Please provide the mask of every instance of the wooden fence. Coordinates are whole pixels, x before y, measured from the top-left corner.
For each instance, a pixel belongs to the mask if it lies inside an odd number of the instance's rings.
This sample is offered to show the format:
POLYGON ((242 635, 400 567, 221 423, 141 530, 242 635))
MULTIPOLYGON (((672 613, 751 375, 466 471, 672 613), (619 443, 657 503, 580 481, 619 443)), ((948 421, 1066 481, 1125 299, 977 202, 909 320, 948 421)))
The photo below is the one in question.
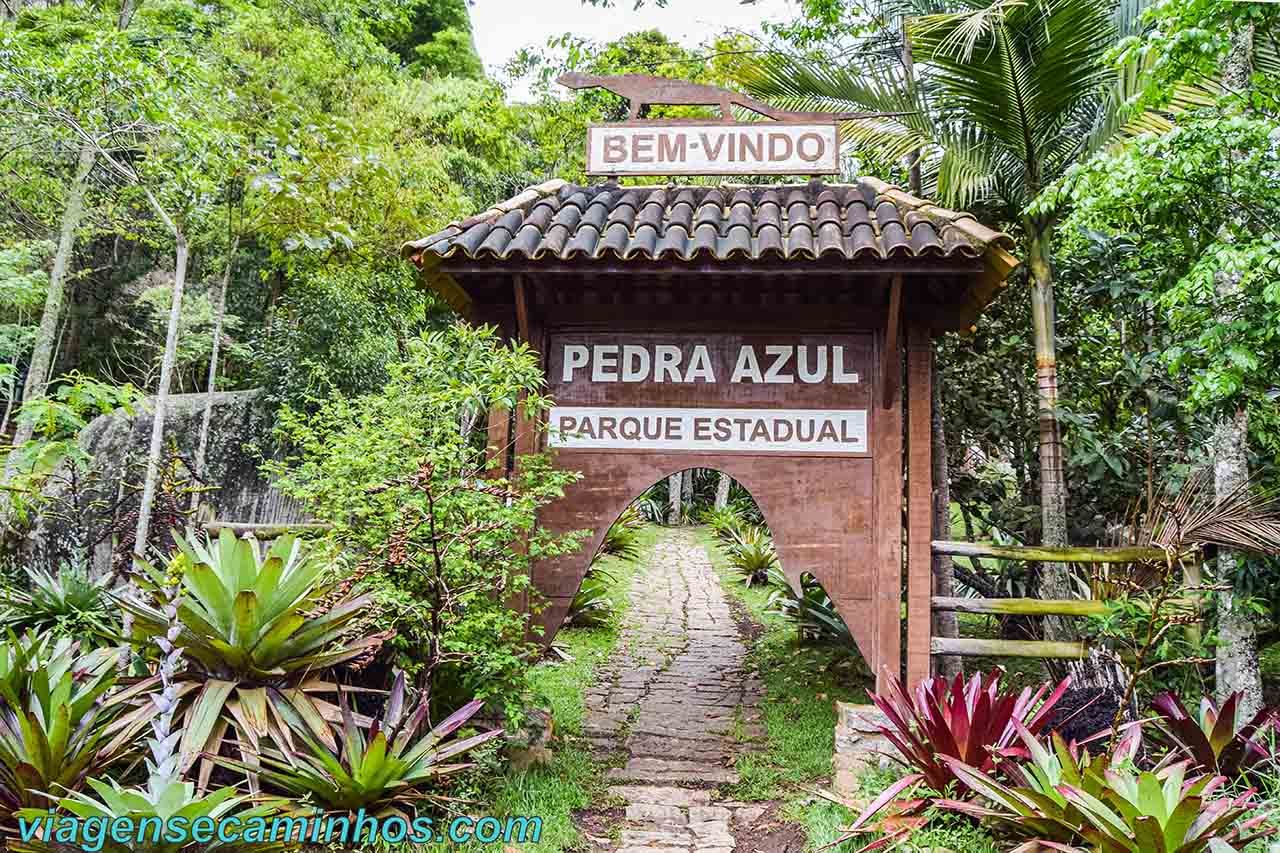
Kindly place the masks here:
MULTIPOLYGON (((980 557, 1037 562, 1091 564, 1163 563, 1168 557, 1162 549, 1151 547, 1095 547, 1008 546, 954 541, 933 541, 931 545, 933 554, 972 558, 980 557)), ((1105 601, 1080 599, 1062 600, 1019 598, 966 598, 933 596, 931 603, 931 611, 999 615, 1088 617, 1104 615, 1108 610, 1105 601)), ((1088 653, 1088 644, 1081 642, 933 637, 930 644, 931 655, 960 656, 996 656, 1064 659, 1080 659, 1088 653)))

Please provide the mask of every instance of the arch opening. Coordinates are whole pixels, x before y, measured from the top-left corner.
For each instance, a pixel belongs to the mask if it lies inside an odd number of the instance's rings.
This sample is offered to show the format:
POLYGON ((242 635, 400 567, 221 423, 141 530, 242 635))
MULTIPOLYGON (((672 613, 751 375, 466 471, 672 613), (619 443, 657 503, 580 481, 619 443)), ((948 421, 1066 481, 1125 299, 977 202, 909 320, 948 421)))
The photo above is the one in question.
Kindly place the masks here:
POLYGON ((656 480, 627 503, 595 541, 591 555, 560 627, 596 627, 611 617, 619 586, 626 586, 630 572, 622 573, 621 567, 644 559, 658 528, 690 528, 705 534, 699 537, 722 570, 722 583, 742 586, 767 613, 787 620, 795 630, 798 643, 832 650, 832 662, 850 671, 857 681, 874 677, 842 610, 813 571, 787 572, 765 510, 745 484, 718 468, 700 467, 680 469, 656 480))

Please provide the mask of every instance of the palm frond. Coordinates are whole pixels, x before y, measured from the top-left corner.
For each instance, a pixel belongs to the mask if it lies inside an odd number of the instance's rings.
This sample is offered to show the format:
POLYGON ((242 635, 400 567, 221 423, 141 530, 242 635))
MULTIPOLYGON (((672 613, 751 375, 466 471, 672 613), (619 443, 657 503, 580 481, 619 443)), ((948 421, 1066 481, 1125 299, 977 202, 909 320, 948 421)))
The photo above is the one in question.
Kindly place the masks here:
POLYGON ((1010 163, 999 144, 978 127, 971 124, 945 130, 941 140, 943 153, 937 164, 935 193, 943 205, 964 210, 977 201, 995 196, 997 175, 1001 168, 1010 166, 1020 171, 1020 163, 1010 163))
POLYGON ((1255 34, 1253 61, 1255 71, 1273 79, 1280 78, 1280 33, 1273 31, 1255 34))
POLYGON ((1145 133, 1164 133, 1172 128, 1174 119, 1179 113, 1213 106, 1224 92, 1220 82, 1208 78, 1175 84, 1165 105, 1158 110, 1143 105, 1143 96, 1152 85, 1158 57, 1151 52, 1133 58, 1118 69, 1103 92, 1102 99, 1090 132, 1083 137, 1082 152, 1086 154, 1094 152, 1122 137, 1130 137, 1145 133))
POLYGON ((809 112, 871 112, 904 114, 847 121, 842 126, 844 138, 855 145, 876 150, 886 157, 897 158, 929 144, 935 135, 926 100, 919 87, 910 91, 902 77, 886 66, 871 66, 863 70, 808 62, 785 54, 770 54, 740 68, 737 81, 750 94, 786 110, 809 112))
POLYGON ((1213 545, 1271 555, 1280 554, 1280 494, 1259 489, 1255 483, 1246 481, 1220 498, 1216 496, 1211 469, 1201 469, 1190 477, 1176 494, 1158 504, 1153 511, 1145 534, 1149 544, 1176 552, 1198 545, 1213 545))

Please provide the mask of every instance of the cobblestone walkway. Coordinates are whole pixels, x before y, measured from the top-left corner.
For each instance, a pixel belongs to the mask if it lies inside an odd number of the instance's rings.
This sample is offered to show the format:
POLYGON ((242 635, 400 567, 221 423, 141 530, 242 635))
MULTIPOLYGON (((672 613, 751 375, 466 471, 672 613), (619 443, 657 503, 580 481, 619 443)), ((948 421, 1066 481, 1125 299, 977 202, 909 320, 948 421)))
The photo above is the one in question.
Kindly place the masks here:
POLYGON ((733 828, 750 826, 765 810, 763 806, 715 800, 715 787, 739 779, 733 763, 763 736, 758 707, 763 686, 743 668, 746 649, 708 557, 690 529, 667 530, 633 580, 630 607, 619 644, 609 661, 597 672, 597 683, 588 693, 584 732, 596 751, 626 762, 609 770, 610 794, 627 804, 619 841, 607 844, 597 839, 598 849, 614 849, 621 853, 675 853, 681 851, 728 853, 734 850, 733 828))

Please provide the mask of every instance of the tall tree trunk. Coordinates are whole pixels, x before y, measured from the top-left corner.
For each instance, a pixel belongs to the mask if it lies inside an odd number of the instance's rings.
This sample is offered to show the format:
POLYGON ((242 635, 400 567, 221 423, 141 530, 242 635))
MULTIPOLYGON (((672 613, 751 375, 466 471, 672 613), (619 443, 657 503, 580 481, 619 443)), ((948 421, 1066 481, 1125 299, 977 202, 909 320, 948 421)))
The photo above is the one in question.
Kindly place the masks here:
POLYGON ((675 527, 681 523, 682 491, 682 481, 684 472, 676 472, 669 476, 668 481, 669 501, 668 524, 675 527))
MULTIPOLYGON (((913 53, 910 39, 909 28, 910 17, 904 15, 900 19, 900 26, 902 33, 902 50, 901 54, 907 90, 913 102, 915 101, 916 84, 915 79, 913 53)), ((917 147, 907 157, 909 188, 914 195, 919 196, 923 195, 921 164, 920 166, 921 150, 917 147)))
MULTIPOLYGON (((1064 471, 1060 427, 1057 416, 1058 396, 1055 331, 1055 309, 1051 257, 1052 228, 1027 222, 1029 235, 1028 262, 1031 275, 1031 290, 1038 396, 1040 489, 1042 519, 1042 544, 1061 547, 1068 544, 1066 507, 1067 493, 1064 471)), ((1042 563, 1039 588, 1040 597, 1050 599, 1076 598, 1067 565, 1059 563, 1042 563)), ((1050 640, 1075 640, 1076 631, 1067 617, 1044 617, 1044 636, 1050 640)))
MULTIPOLYGON (((74 245, 76 231, 82 218, 88 179, 99 150, 93 139, 82 138, 75 174, 64 211, 44 308, 23 393, 23 403, 45 396, 65 298, 67 268, 74 245)), ((123 31, 130 26, 136 0, 123 0, 117 19, 117 29, 123 31)), ((12 445, 18 446, 31 439, 35 425, 19 420, 12 445)), ((16 472, 15 454, 11 454, 5 465, 3 478, 7 483, 16 472)), ((8 492, 0 496, 0 516, 7 517, 9 505, 8 492)))
MULTIPOLYGON (((1238 568, 1245 557, 1234 551, 1223 548, 1218 551, 1218 580, 1229 587, 1218 594, 1218 642, 1216 656, 1216 693, 1220 701, 1235 691, 1242 692, 1238 713, 1246 720, 1259 711, 1263 704, 1257 645, 1257 626, 1252 614, 1239 603, 1231 586, 1238 568)), ((1215 491, 1218 498, 1224 497, 1248 480, 1247 454, 1248 412, 1242 407, 1216 425, 1213 439, 1215 491)))
MULTIPOLYGON (((932 365, 933 372, 931 410, 932 429, 933 535, 935 539, 951 539, 951 527, 948 460, 943 407, 943 388, 937 366, 937 355, 935 349, 932 365)), ((932 560, 935 595, 949 597, 954 595, 954 563, 949 555, 934 554, 932 560)), ((958 637, 957 615, 953 612, 936 612, 933 616, 933 632, 935 636, 951 638, 958 637)), ((960 659, 955 656, 939 656, 934 659, 938 675, 950 679, 960 672, 960 659)))
MULTIPOLYGON (((1238 603, 1233 588, 1220 593, 1218 600, 1218 644, 1216 652, 1216 693, 1220 700, 1235 691, 1242 692, 1238 713, 1250 718, 1262 708, 1262 692, 1257 645, 1257 625, 1251 613, 1238 603)), ((1249 480, 1247 448, 1249 418, 1244 405, 1240 404, 1233 415, 1222 419, 1216 426, 1213 438, 1215 493, 1220 499, 1249 480)), ((1245 27, 1232 34, 1232 48, 1224 64, 1224 81, 1229 88, 1242 91, 1248 88, 1253 64, 1253 27, 1245 27)), ((1218 555, 1219 582, 1231 584, 1244 555, 1227 549, 1220 549, 1218 555)), ((1234 300, 1240 288, 1239 273, 1219 273, 1214 284, 1221 303, 1228 304, 1234 300)), ((1231 240, 1233 233, 1229 225, 1224 225, 1222 239, 1231 240)))
POLYGON ((144 556, 145 552, 163 445, 164 422, 175 360, 185 278, 187 269, 188 249, 185 234, 170 222, 176 243, 174 284, 158 389, 154 401, 154 415, 142 495, 136 528, 134 551, 137 556, 144 556))
MULTIPOLYGON (((23 404, 45 397, 66 296, 66 282, 68 265, 74 246, 76 233, 83 216, 84 202, 89 176, 96 158, 96 150, 92 144, 84 143, 80 150, 74 178, 69 191, 61 222, 59 240, 55 253, 43 310, 22 395, 23 404)), ((27 419, 19 418, 13 442, 15 447, 25 443, 33 437, 34 424, 27 419)), ((6 468, 6 481, 16 472, 11 462, 6 468)))
POLYGON ((727 506, 732 482, 732 478, 724 472, 719 472, 719 476, 718 480, 714 506, 717 509, 722 509, 727 506))
MULTIPOLYGON (((219 289, 215 312, 214 325, 207 381, 207 391, 195 459, 195 476, 198 482, 205 474, 207 451, 214 401, 219 362, 220 342, 225 315, 227 294, 238 243, 238 235, 231 243, 227 260, 219 289)), ((197 489, 193 491, 191 506, 193 512, 198 509, 202 493, 199 489, 201 483, 197 482, 197 489)))
POLYGON ((686 514, 691 514, 694 502, 694 489, 697 469, 689 469, 684 472, 682 480, 682 504, 685 509, 686 514))

